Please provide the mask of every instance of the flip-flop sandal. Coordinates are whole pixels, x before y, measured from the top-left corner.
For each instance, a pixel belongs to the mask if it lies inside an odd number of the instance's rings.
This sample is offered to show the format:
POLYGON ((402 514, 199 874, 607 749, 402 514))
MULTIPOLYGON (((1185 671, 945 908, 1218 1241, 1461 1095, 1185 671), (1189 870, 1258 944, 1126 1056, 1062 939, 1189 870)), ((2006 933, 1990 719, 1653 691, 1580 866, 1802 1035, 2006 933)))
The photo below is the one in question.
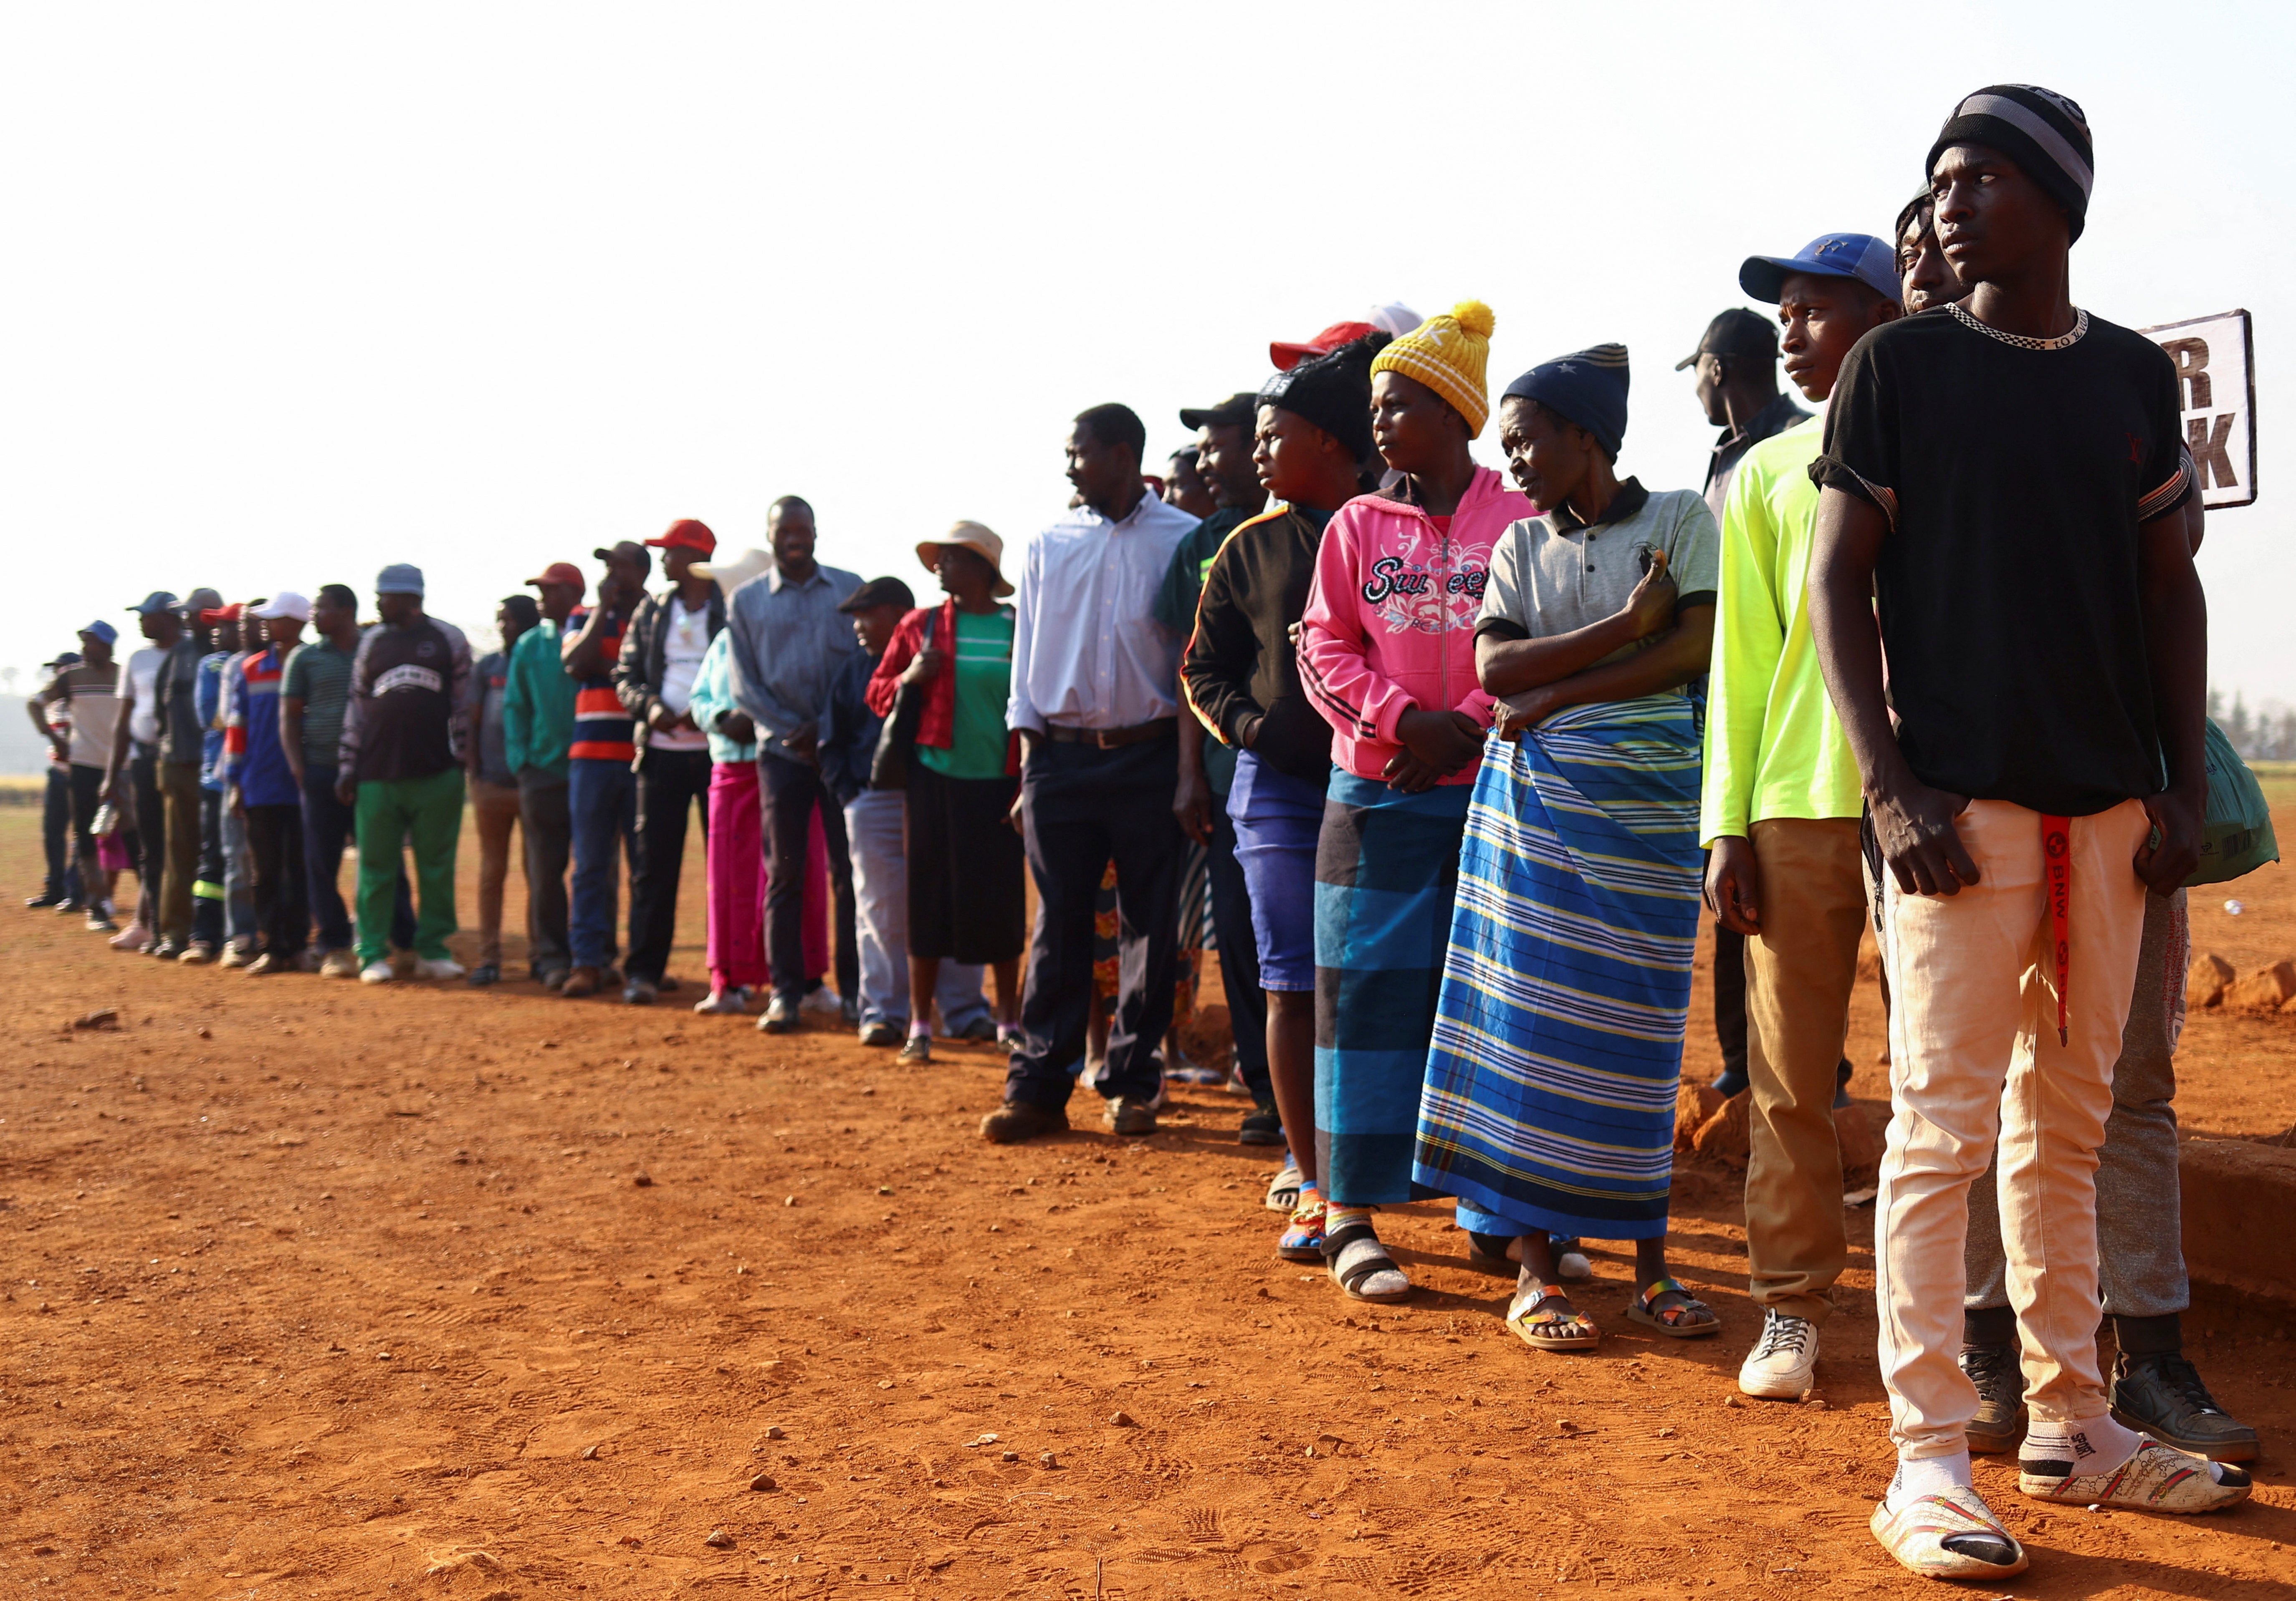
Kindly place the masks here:
POLYGON ((1630 1302, 1626 1311, 1630 1320, 1647 1326, 1670 1337, 1685 1339, 1709 1336, 1719 1332, 1720 1325, 1712 1310, 1676 1280, 1669 1278, 1655 1281, 1630 1302), (1652 1311, 1652 1303, 1669 1292, 1684 1297, 1682 1303, 1661 1311, 1652 1311), (1703 1320, 1695 1320, 1699 1313, 1705 1314, 1703 1320))
POLYGON ((1371 1227, 1358 1222, 1325 1238, 1322 1253, 1333 1279, 1351 1299, 1377 1303, 1399 1303, 1410 1294, 1410 1285, 1390 1291, 1367 1292, 1361 1287, 1370 1278, 1383 1272, 1401 1275, 1401 1270, 1386 1252, 1371 1227))
POLYGON ((1301 1191, 1303 1176, 1295 1160, 1288 1156, 1284 1164, 1271 1180, 1266 1195, 1265 1205, 1267 1210, 1289 1214, 1298 1206, 1301 1191))
POLYGON ((1580 1311, 1549 1308, 1548 1303, 1565 1299, 1562 1293, 1534 1279, 1519 1289, 1511 1304, 1505 1322, 1518 1337, 1535 1349, 1552 1352, 1587 1351, 1595 1347, 1601 1342, 1600 1329, 1580 1311))
POLYGON ((1274 1254, 1280 1260, 1292 1262, 1322 1262, 1324 1241, 1325 1204, 1313 1192, 1308 1192, 1291 1215, 1289 1226, 1280 1238, 1274 1254))
POLYGON ((2028 1556, 1972 1489, 1956 1487, 1942 1493, 1920 1497, 1893 1515, 1885 1502, 1877 1505, 1868 1523, 1874 1535, 1901 1565, 1920 1577, 1946 1580, 2000 1580, 2023 1572, 2028 1565, 2028 1556))

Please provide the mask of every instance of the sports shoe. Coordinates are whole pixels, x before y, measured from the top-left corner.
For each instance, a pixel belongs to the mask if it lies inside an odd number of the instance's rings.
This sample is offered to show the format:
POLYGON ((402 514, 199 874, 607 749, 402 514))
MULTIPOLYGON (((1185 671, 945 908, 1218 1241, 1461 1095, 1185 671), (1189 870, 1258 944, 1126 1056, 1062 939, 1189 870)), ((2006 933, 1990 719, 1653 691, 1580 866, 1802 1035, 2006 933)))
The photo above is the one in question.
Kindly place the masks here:
POLYGON ((743 986, 732 986, 725 989, 714 991, 695 1004, 693 1009, 697 1013, 706 1015, 743 1015, 746 1010, 748 990, 743 986))
POLYGON ((2018 1349, 2014 1344, 1965 1346, 1959 1355, 1960 1367, 1978 1389, 1979 1412, 1967 1427, 1967 1448, 1974 1454, 1995 1454, 2013 1449, 2021 1436, 2024 1425, 2024 1380, 2018 1349))
POLYGON ((1253 1109, 1243 1114, 1239 1123, 1237 1143, 1248 1146, 1275 1146, 1284 1143, 1281 1116, 1274 1107, 1256 1105, 1253 1109))
POLYGON ((243 968, 250 965, 255 958, 251 946, 237 943, 226 943, 217 960, 217 966, 226 968, 243 968))
POLYGON ((119 932, 108 943, 114 951, 131 952, 139 951, 150 943, 152 937, 151 929, 139 920, 132 920, 126 927, 119 932))
POLYGON ((320 976, 325 977, 349 978, 360 976, 360 966, 354 952, 348 947, 324 952, 319 968, 320 976))
POLYGON ((1008 1102, 983 1117, 980 1129, 983 1138, 994 1143, 1019 1143, 1046 1133, 1064 1131, 1070 1127, 1065 1110, 1022 1102, 1008 1102))
POLYGON ((102 933, 115 932, 119 927, 109 913, 100 909, 90 909, 85 926, 87 932, 102 933))
POLYGON ((388 959, 379 959, 363 968, 358 974, 360 982, 369 984, 381 984, 395 981, 398 976, 392 963, 388 959))
POLYGON ((292 962, 285 956, 266 952, 257 956, 246 965, 244 971, 250 976, 272 976, 293 970, 292 962))
POLYGON ((600 970, 593 967, 576 967, 569 972, 563 983, 558 986, 557 992, 562 997, 570 999, 586 998, 596 993, 601 984, 600 970))
POLYGON ((1812 1387, 1818 1347, 1818 1329, 1813 1321, 1770 1308, 1766 1312, 1762 1335, 1742 1365, 1738 1379, 1739 1391, 1751 1397, 1800 1401, 1812 1387))
POLYGON ((157 960, 167 961, 177 961, 188 947, 188 943, 170 937, 162 939, 150 946, 146 952, 157 960))
POLYGON ((803 1011, 828 1015, 838 1015, 841 1013, 843 1004, 836 991, 824 984, 816 986, 804 994, 800 1008, 803 1011))
POLYGON ((906 1065, 920 1065, 931 1063, 932 1059, 931 1048, 932 1040, 930 1034, 910 1034, 906 1037, 897 1056, 897 1062, 906 1065))
POLYGON ((2206 1458, 2173 1450, 2141 1434, 2137 1450, 2125 1463, 2109 1471, 2084 1474, 2070 1472, 2070 1464, 2020 1461, 2019 1489, 2025 1494, 2042 1500, 2087 1506, 2112 1506, 2170 1514, 2195 1514, 2219 1510, 2249 1499, 2252 1487, 2249 1474, 2237 1467, 2210 1464, 2206 1458))
POLYGON ((659 997, 659 989, 655 983, 642 977, 632 977, 624 985, 621 997, 624 1004, 631 1006, 644 1006, 652 1004, 659 997))
POLYGON ((422 980, 452 980, 464 977, 467 970, 451 959, 417 959, 414 965, 412 977, 422 980))
POLYGON ((2023 1572, 2030 1564, 2022 1548, 1997 1520, 1973 1489, 1956 1487, 1944 1493, 1919 1497, 1894 1514, 1885 1500, 1876 1506, 1868 1524, 1874 1536, 1900 1564, 1919 1577, 1949 1580, 1997 1580, 2023 1572))
POLYGON ((966 1041, 988 1043, 996 1042, 1000 1037, 999 1025, 992 1016, 985 1013, 977 1017, 957 1033, 956 1037, 966 1041))
POLYGON ((466 981, 471 987, 477 988, 489 987, 499 982, 501 977, 499 964, 488 962, 480 964, 471 971, 466 981))
POLYGON ((860 1028, 858 1036, 861 1043, 866 1046, 881 1048, 899 1045, 906 1036, 900 1025, 889 1021, 881 1020, 860 1028))
POLYGON ((2134 1357, 2123 1352, 2116 1358, 2110 1393, 2112 1418, 2177 1450, 2222 1462, 2239 1462, 2252 1459, 2259 1450, 2258 1432, 2221 1410, 2191 1362, 2177 1353, 2134 1357))
POLYGON ((783 994, 776 993, 769 1000, 767 1010, 756 1025, 759 1032, 776 1034, 794 1033, 801 1027, 799 1006, 783 994))
POLYGON ((25 897, 24 905, 29 909, 42 909, 57 905, 64 902, 66 898, 61 892, 45 891, 37 895, 25 897))
POLYGON ((176 959, 179 963, 184 965, 205 965, 214 962, 217 959, 217 953, 215 946, 204 941, 194 940, 187 945, 176 959))
POLYGON ((90 908, 80 903, 66 901, 55 905, 54 910, 58 915, 70 915, 86 912, 101 912, 102 908, 90 908))
POLYGON ((1120 1136, 1141 1137, 1155 1133, 1157 1127, 1157 1115, 1154 1104, 1127 1098, 1115 1098, 1105 1101, 1104 1123, 1110 1131, 1120 1136))

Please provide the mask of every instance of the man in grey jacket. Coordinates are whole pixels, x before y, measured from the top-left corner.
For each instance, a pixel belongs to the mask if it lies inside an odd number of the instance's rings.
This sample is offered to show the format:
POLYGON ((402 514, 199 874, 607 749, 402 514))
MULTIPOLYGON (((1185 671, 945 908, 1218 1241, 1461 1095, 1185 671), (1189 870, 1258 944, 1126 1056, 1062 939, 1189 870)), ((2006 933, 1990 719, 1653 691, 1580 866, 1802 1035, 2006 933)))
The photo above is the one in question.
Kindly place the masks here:
POLYGON ((857 574, 819 566, 815 560, 816 527, 812 507, 793 494, 776 501, 767 512, 767 534, 775 565, 762 581, 742 585, 728 604, 734 697, 757 727, 764 843, 770 878, 767 906, 767 949, 774 993, 758 1028, 769 1033, 797 1029, 806 982, 801 941, 809 828, 817 810, 830 855, 837 928, 839 987, 846 1025, 857 1022, 854 891, 843 815, 823 781, 817 761, 819 722, 843 661, 859 649, 849 622, 836 608, 861 584, 857 574))

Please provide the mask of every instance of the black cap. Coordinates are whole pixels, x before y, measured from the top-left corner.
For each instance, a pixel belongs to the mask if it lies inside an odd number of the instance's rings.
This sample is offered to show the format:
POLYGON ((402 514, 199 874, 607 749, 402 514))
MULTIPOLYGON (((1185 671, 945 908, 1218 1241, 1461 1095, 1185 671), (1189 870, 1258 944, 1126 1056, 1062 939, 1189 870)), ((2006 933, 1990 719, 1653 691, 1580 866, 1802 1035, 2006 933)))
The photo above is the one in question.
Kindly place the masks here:
POLYGON ((1215 406, 1205 408, 1183 408, 1178 414, 1184 427, 1193 430, 1206 427, 1241 426, 1250 432, 1255 421, 1258 399, 1253 393, 1245 392, 1233 395, 1215 406))
POLYGON ((849 614, 887 605, 896 606, 905 613, 915 608, 914 597, 909 586, 897 576, 882 576, 865 581, 835 609, 849 614))
POLYGON ((1743 307, 1732 307, 1718 314, 1709 324, 1696 349, 1676 364, 1676 372, 1693 366, 1700 356, 1709 354, 1775 363, 1778 355, 1777 336, 1772 321, 1743 307))
POLYGON ((642 573, 650 575, 652 567, 652 554, 644 544, 635 541, 621 540, 611 547, 600 547, 594 549, 594 559, 603 562, 619 557, 633 558, 638 564, 642 573))

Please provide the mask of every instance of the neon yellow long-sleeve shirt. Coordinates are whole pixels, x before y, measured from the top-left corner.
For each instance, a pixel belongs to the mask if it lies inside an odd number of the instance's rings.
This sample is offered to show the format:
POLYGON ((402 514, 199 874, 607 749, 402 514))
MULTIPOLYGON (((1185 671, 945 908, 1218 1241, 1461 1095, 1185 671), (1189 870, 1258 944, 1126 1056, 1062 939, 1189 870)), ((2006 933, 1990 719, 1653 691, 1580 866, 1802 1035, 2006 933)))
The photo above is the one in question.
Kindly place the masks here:
POLYGON ((1747 834, 1752 823, 1772 818, 1837 819, 1860 815, 1861 794, 1857 768, 1823 682, 1807 611, 1806 584, 1819 494, 1807 470, 1822 448, 1823 420, 1812 420, 1757 444, 1740 460, 1731 484, 1721 531, 1720 576, 1706 721, 1700 840, 1747 834))

